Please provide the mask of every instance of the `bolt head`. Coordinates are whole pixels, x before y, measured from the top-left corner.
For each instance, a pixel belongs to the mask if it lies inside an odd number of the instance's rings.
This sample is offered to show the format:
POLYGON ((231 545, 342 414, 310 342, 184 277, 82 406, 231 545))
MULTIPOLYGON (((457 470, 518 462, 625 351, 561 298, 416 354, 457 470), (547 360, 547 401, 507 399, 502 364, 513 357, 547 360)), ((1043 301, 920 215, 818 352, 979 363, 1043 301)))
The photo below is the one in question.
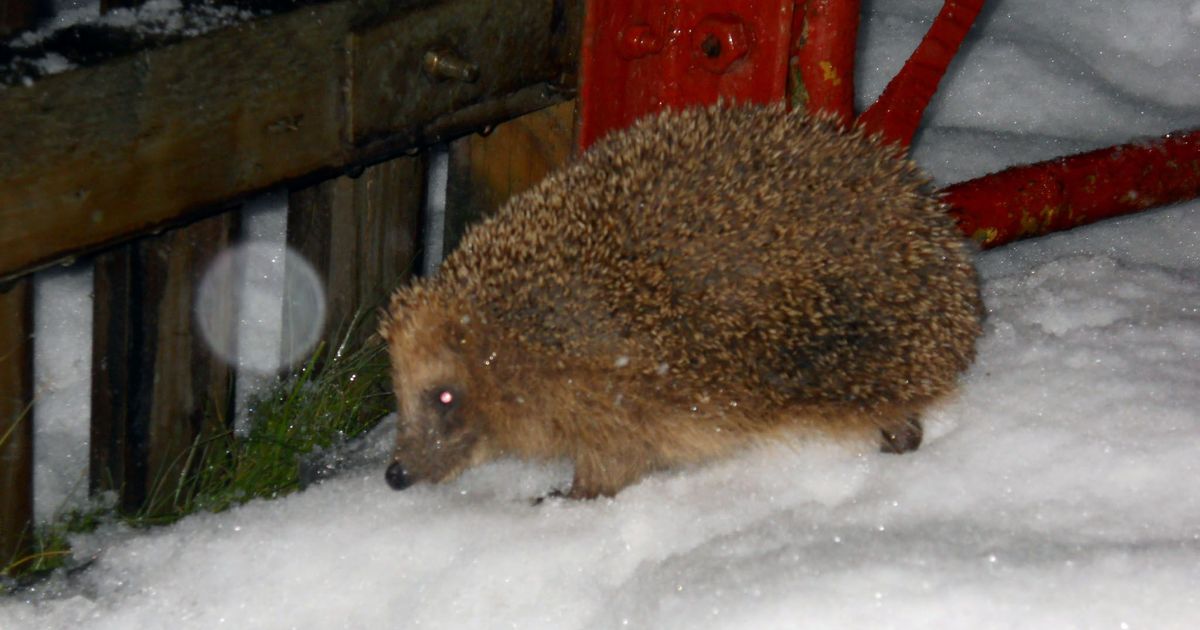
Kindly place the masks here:
POLYGON ((690 40, 697 65, 713 73, 720 74, 727 72, 734 63, 748 54, 752 44, 749 29, 740 17, 733 13, 709 14, 701 19, 692 30, 690 40))
POLYGON ((633 60, 659 52, 663 46, 662 40, 648 24, 632 24, 624 29, 618 36, 617 45, 617 51, 620 56, 628 60, 633 60))

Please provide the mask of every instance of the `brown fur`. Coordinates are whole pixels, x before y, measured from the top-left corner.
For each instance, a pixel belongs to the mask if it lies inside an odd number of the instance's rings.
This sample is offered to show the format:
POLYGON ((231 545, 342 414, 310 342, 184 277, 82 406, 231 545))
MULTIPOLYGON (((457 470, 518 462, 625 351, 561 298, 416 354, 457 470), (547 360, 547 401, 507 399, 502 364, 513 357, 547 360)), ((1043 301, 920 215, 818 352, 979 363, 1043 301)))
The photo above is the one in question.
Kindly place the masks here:
POLYGON ((571 497, 609 496, 653 470, 722 456, 753 441, 805 431, 863 440, 884 430, 885 446, 898 447, 919 411, 949 392, 973 357, 981 308, 968 248, 917 166, 876 142, 781 108, 715 107, 652 116, 600 142, 574 164, 548 177, 471 231, 434 277, 396 291, 380 329, 390 351, 401 420, 395 460, 408 479, 440 481, 491 457, 571 458, 577 465, 571 497), (442 410, 435 396, 449 387, 456 406, 442 410))

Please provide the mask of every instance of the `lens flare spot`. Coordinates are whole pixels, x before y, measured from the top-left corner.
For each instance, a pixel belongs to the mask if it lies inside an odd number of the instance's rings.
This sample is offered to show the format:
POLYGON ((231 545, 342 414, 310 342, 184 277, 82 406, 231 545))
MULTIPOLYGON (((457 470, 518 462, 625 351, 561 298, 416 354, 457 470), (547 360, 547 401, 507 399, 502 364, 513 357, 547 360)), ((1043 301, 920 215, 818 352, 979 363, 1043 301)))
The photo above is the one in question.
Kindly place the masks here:
POLYGON ((272 374, 305 358, 320 339, 326 316, 325 292, 316 271, 302 256, 280 244, 254 241, 227 249, 216 257, 205 272, 197 290, 194 306, 195 321, 203 339, 213 353, 228 364, 257 373, 272 374))

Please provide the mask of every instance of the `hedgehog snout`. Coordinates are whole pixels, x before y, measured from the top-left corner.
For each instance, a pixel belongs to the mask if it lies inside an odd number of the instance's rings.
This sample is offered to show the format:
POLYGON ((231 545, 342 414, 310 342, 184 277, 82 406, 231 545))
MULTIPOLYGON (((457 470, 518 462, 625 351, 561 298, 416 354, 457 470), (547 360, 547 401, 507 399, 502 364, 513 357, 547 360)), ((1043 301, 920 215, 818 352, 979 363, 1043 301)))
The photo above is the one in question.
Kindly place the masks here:
POLYGON ((402 463, 398 461, 394 461, 387 469, 385 475, 385 479, 388 485, 393 489, 398 491, 403 490, 412 485, 413 481, 410 475, 406 472, 402 463))

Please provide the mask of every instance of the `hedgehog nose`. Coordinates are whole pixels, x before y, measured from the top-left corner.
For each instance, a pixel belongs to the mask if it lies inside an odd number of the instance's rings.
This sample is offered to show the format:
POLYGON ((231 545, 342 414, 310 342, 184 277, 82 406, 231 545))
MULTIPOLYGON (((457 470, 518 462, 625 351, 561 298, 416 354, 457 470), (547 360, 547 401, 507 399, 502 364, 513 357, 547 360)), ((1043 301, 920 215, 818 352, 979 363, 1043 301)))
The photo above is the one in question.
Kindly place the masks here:
POLYGON ((403 490, 411 485, 412 481, 406 473, 400 462, 393 462, 387 469, 385 477, 387 483, 393 490, 403 490))

